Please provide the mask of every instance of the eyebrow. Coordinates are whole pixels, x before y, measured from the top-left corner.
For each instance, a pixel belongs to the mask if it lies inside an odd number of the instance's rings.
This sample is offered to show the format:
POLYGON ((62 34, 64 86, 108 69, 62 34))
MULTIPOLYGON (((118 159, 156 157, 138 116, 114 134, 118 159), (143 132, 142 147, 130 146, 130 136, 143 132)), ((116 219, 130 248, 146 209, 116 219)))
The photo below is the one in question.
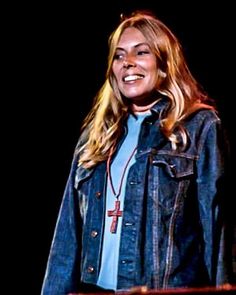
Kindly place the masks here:
MULTIPOLYGON (((139 43, 134 46, 134 48, 137 48, 143 45, 150 47, 148 43, 144 42, 140 43, 139 43)), ((121 50, 125 51, 125 49, 121 47, 116 47, 116 50, 121 50)))

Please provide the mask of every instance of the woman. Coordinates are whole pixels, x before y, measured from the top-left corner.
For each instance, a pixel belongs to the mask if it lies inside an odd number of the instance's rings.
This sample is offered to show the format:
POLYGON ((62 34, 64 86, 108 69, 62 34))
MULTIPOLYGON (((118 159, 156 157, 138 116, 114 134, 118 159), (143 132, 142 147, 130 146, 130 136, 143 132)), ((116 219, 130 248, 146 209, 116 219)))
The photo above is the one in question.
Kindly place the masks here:
POLYGON ((57 295, 84 290, 111 290, 127 290, 136 286, 158 289, 179 287, 215 286, 229 282, 231 258, 231 249, 225 238, 227 231, 222 189, 225 178, 225 143, 220 120, 208 97, 201 89, 191 74, 185 61, 180 44, 171 31, 159 20, 149 13, 137 12, 121 22, 109 39, 110 47, 106 80, 95 100, 94 106, 85 120, 81 137, 76 148, 75 154, 58 218, 42 290, 43 295, 57 295))

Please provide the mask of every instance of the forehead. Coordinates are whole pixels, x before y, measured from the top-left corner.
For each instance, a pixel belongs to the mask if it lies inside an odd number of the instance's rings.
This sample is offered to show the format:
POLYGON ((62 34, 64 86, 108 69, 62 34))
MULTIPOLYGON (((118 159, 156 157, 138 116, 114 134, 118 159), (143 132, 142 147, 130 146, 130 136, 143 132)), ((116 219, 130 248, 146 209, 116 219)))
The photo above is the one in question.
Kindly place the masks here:
POLYGON ((128 43, 129 46, 134 46, 140 43, 147 43, 147 41, 144 35, 138 29, 133 27, 128 27, 130 28, 127 28, 123 31, 119 40, 117 46, 123 48, 121 47, 125 47, 128 43))

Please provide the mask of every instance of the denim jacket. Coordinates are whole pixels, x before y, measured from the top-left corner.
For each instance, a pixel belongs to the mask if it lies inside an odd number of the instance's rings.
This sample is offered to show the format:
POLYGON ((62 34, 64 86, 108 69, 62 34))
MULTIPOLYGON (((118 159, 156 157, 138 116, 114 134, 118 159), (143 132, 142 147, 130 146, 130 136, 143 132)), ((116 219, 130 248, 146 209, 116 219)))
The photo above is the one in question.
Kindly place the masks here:
MULTIPOLYGON (((140 130, 135 164, 130 168, 127 179, 119 255, 117 289, 128 289, 135 286, 145 285, 149 288, 162 289, 177 287, 191 287, 203 285, 219 285, 229 281, 229 273, 231 269, 230 247, 227 243, 227 228, 225 204, 229 201, 225 184, 225 140, 222 129, 222 124, 215 112, 208 110, 201 110, 191 115, 184 123, 188 136, 188 143, 185 149, 172 149, 170 142, 163 135, 159 127, 159 113, 168 105, 164 100, 153 107, 152 114, 145 119, 140 130)), ((79 155, 75 155, 65 190, 57 222, 50 252, 41 295, 64 295, 71 292, 79 291, 80 282, 96 284, 100 267, 105 208, 106 164, 102 163, 89 170, 77 166, 79 155)))

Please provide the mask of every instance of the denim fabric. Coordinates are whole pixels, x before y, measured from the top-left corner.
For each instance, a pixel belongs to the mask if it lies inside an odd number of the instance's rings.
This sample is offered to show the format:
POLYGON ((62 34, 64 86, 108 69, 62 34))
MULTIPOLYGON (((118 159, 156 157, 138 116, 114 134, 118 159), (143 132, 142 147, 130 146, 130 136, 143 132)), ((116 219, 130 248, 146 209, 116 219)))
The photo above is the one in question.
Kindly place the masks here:
MULTIPOLYGON (((164 100, 152 108, 152 114, 144 120, 140 132, 135 164, 130 168, 127 179, 120 246, 118 272, 118 289, 126 290, 134 286, 145 285, 150 288, 191 287, 205 285, 219 285, 229 281, 231 273, 231 245, 225 237, 228 236, 226 219, 225 204, 229 202, 225 184, 225 141, 220 120, 214 112, 209 110, 200 110, 187 119, 184 124, 190 141, 184 150, 180 148, 173 150, 169 142, 160 131, 159 120, 159 113, 167 106, 164 100)), ((47 269, 41 295, 62 295, 80 290, 80 282, 91 284, 96 284, 99 272, 102 244, 102 236, 104 224, 104 213, 106 178, 106 163, 101 163, 91 170, 87 170, 81 167, 77 168, 78 156, 75 156, 64 194, 48 261, 47 269)))

